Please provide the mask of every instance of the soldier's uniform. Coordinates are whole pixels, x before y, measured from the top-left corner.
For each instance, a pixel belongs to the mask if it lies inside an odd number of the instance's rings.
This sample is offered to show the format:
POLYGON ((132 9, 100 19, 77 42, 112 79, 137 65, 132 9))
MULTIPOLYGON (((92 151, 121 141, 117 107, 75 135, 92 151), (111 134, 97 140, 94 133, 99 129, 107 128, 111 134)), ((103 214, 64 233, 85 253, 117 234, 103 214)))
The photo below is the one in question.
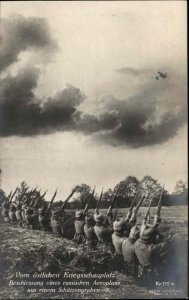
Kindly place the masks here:
POLYGON ((142 224, 140 232, 140 237, 135 243, 135 253, 137 257, 141 267, 141 276, 143 280, 148 287, 153 286, 155 280, 157 280, 159 275, 158 272, 158 263, 160 263, 160 259, 164 257, 165 254, 168 249, 168 244, 164 242, 160 243, 157 243, 157 238, 156 240, 157 232, 157 228, 159 224, 155 222, 153 225, 149 224, 142 224))
POLYGON ((25 209, 25 216, 26 224, 29 229, 37 229, 38 227, 38 212, 36 208, 33 208, 29 207, 25 209))
POLYGON ((2 206, 3 207, 2 214, 3 217, 5 222, 10 222, 9 215, 9 213, 10 205, 8 201, 5 201, 2 206))
POLYGON ((50 216, 48 212, 47 213, 48 206, 46 202, 44 201, 41 207, 38 208, 38 220, 40 229, 45 230, 49 230, 50 228, 50 216))
POLYGON ((69 239, 73 239, 75 232, 74 220, 75 218, 73 214, 71 213, 65 212, 64 210, 62 211, 61 212, 61 228, 62 236, 69 239))
POLYGON ((85 242, 85 238, 84 229, 85 219, 84 221, 85 216, 83 211, 78 209, 77 211, 76 209, 75 218, 74 225, 75 229, 75 233, 74 238, 73 240, 79 244, 85 242))
POLYGON ((122 251, 124 259, 124 269, 125 273, 132 276, 136 279, 137 279, 138 273, 138 267, 139 263, 137 257, 135 253, 135 243, 137 239, 138 239, 140 235, 140 231, 138 225, 137 227, 136 225, 132 227, 128 238, 124 239, 123 243, 122 244, 122 251))
POLYGON ((21 227, 22 225, 22 207, 20 203, 18 202, 16 206, 16 210, 15 214, 16 216, 17 222, 21 227))
POLYGON ((123 270, 123 259, 122 248, 122 244, 124 240, 124 227, 125 223, 123 217, 122 219, 114 221, 113 224, 113 231, 114 229, 112 236, 112 242, 115 250, 115 254, 113 258, 114 266, 115 269, 118 270, 123 270))
POLYGON ((112 235, 112 242, 114 246, 116 254, 122 256, 122 245, 124 238, 124 231, 123 233, 124 227, 124 220, 122 219, 120 220, 114 221, 113 224, 113 229, 114 231, 112 235))
POLYGON ((94 218, 92 216, 86 215, 85 218, 84 232, 86 237, 86 244, 90 247, 94 247, 97 243, 97 237, 94 230, 94 223, 95 225, 94 218))
POLYGON ((16 223, 16 220, 17 222, 15 211, 16 213, 16 208, 14 204, 12 203, 11 202, 9 212, 9 216, 10 222, 11 224, 16 223))
POLYGON ((50 221, 52 232, 54 235, 58 235, 60 236, 62 235, 61 226, 61 219, 60 210, 58 209, 52 209, 51 212, 51 219, 50 221))
POLYGON ((111 242, 111 231, 105 223, 106 219, 106 217, 101 213, 95 212, 94 217, 95 222, 94 231, 98 239, 99 244, 110 244, 111 242))
POLYGON ((21 212, 22 220, 22 225, 26 225, 26 210, 28 207, 27 203, 23 203, 22 206, 21 212))

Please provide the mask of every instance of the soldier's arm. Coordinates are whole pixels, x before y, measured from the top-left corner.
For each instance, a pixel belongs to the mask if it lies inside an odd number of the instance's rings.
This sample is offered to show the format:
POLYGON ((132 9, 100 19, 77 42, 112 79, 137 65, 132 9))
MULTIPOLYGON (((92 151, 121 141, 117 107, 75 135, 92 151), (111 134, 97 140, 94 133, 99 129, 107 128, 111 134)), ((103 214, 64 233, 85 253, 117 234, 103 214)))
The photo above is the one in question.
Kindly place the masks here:
POLYGON ((153 254, 157 254, 161 256, 165 254, 168 250, 168 244, 164 242, 161 243, 155 244, 154 243, 151 247, 152 251, 153 254))

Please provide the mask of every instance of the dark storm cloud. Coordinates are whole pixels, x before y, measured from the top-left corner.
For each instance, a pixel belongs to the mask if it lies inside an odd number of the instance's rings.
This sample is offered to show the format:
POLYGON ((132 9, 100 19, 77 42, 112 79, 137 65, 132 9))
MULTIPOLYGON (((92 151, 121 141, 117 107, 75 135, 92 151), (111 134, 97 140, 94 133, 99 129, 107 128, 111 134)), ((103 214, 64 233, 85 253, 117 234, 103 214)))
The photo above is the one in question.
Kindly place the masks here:
POLYGON ((119 121, 117 115, 117 111, 116 111, 111 110, 104 113, 100 113, 99 115, 88 114, 84 113, 80 113, 76 123, 77 125, 77 130, 81 131, 85 134, 92 134, 97 132, 113 130, 116 126, 118 126, 119 121))
POLYGON ((169 111, 165 111, 161 113, 158 112, 157 103, 145 101, 147 102, 140 103, 141 99, 140 96, 131 98, 126 101, 122 100, 117 100, 116 103, 110 103, 109 106, 110 109, 114 108, 118 113, 118 120, 119 126, 107 134, 104 131, 102 134, 98 134, 96 138, 100 141, 104 143, 105 141, 110 144, 116 146, 122 145, 126 145, 129 147, 138 147, 156 144, 160 144, 166 141, 170 138, 176 135, 179 128, 183 125, 186 120, 186 115, 185 111, 181 110, 180 112, 169 111))
POLYGON ((13 135, 26 136, 51 133, 57 131, 71 130, 75 132, 81 132, 90 136, 100 143, 116 146, 125 145, 128 147, 139 147, 156 144, 161 144, 177 134, 178 129, 186 122, 186 94, 183 89, 183 85, 178 86, 170 81, 164 81, 160 84, 155 82, 150 83, 143 87, 131 97, 123 99, 118 99, 112 96, 104 97, 101 100, 101 110, 94 114, 88 114, 79 110, 79 106, 86 98, 84 94, 77 88, 71 85, 67 85, 67 87, 53 97, 49 97, 46 101, 39 99, 35 96, 34 90, 37 86, 39 71, 35 69, 26 69, 21 71, 14 77, 9 76, 1 80, 0 93, 0 112, 1 116, 0 133, 1 136, 11 136, 13 135))
POLYGON ((18 15, 14 16, 10 19, 1 19, 1 36, 0 59, 0 72, 6 68, 14 62, 18 61, 18 57, 21 52, 27 50, 35 49, 42 50, 48 53, 48 55, 57 48, 56 42, 51 36, 49 28, 47 23, 45 19, 41 18, 31 17, 26 18, 22 16, 18 15))
POLYGON ((107 143, 116 146, 125 145, 128 147, 139 147, 156 144, 160 144, 175 136, 181 126, 185 123, 187 118, 186 111, 186 92, 185 83, 178 85, 175 83, 181 82, 176 80, 164 81, 160 84, 155 81, 150 82, 144 86, 131 97, 123 99, 117 99, 112 96, 105 97, 102 99, 103 105, 102 112, 97 117, 84 115, 81 119, 82 126, 81 127, 84 133, 89 135, 93 134, 94 138, 101 143, 107 143))
MULTIPOLYGON (((28 136, 42 134, 46 134, 58 131, 72 130, 74 132, 80 132, 93 138, 100 143, 116 146, 125 145, 128 147, 139 147, 162 143, 175 136, 180 128, 186 121, 186 98, 187 100, 186 82, 177 72, 174 74, 168 71, 169 76, 164 80, 156 80, 154 75, 148 77, 146 82, 146 73, 153 71, 149 69, 136 69, 129 67, 117 70, 118 73, 131 76, 139 81, 137 77, 141 75, 139 86, 135 84, 132 96, 128 97, 127 94, 121 100, 113 96, 103 97, 101 100, 101 109, 93 114, 81 111, 79 106, 86 98, 84 94, 76 87, 69 85, 54 96, 42 101, 35 94, 35 89, 38 84, 38 78, 41 72, 34 68, 20 70, 16 76, 8 76, 1 79, 0 90, 0 136, 28 136)), ((22 51, 32 49, 36 51, 36 49, 41 50, 45 53, 51 54, 55 50, 56 45, 50 34, 49 29, 45 20, 40 18, 25 18, 17 15, 10 20, 4 20, 2 24, 2 31, 0 57, 0 70, 3 70, 18 60, 19 55, 22 51)))
POLYGON ((25 69, 20 71, 18 75, 14 77, 8 76, 1 81, 0 90, 0 115, 1 119, 0 128, 0 136, 9 136, 13 135, 26 136, 47 133, 58 130, 65 130, 74 129, 75 125, 75 114, 77 110, 76 108, 86 97, 81 93, 79 89, 71 85, 69 85, 62 91, 53 97, 48 99, 45 103, 36 97, 33 90, 36 88, 39 74, 39 71, 35 69, 25 69))

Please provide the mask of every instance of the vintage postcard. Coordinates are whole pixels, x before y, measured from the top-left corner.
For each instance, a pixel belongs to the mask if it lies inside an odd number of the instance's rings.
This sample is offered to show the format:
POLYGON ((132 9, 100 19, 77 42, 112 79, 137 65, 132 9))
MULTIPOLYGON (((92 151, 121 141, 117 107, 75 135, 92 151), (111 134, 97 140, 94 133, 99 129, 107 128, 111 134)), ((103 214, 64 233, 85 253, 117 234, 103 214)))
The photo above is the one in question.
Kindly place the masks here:
POLYGON ((188 299, 188 221, 187 116, 187 1, 2 1, 0 13, 0 222, 0 299, 188 299))

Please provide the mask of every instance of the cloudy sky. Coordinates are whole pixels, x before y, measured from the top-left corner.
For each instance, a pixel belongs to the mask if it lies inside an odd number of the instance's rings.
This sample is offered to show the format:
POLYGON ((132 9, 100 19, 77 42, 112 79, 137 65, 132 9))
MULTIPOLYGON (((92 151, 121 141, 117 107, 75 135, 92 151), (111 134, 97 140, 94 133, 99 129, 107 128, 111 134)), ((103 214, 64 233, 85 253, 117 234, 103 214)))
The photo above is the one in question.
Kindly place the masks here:
POLYGON ((30 186, 40 186, 42 190, 49 188, 49 198, 57 186, 59 189, 58 198, 63 199, 76 184, 84 183, 97 186, 97 191, 111 187, 129 175, 136 176, 140 179, 147 174, 153 176, 171 192, 179 179, 187 181, 187 137, 186 40, 186 1, 143 1, 65 2, 50 1, 46 2, 1 2, 1 34, 0 63, 1 78, 0 91, 0 166, 3 171, 2 186, 7 192, 18 185, 22 180, 26 180, 30 186), (168 73, 167 78, 157 77, 159 71, 168 73))

